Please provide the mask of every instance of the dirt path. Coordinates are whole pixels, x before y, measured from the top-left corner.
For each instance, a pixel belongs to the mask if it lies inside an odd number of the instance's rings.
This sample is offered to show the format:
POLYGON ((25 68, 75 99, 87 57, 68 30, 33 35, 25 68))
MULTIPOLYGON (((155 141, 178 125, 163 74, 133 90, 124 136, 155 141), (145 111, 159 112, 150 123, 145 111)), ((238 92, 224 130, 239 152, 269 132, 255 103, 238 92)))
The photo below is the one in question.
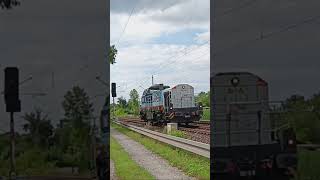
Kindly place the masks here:
POLYGON ((133 160, 137 162, 140 166, 144 168, 157 179, 162 180, 183 180, 196 179, 187 176, 183 172, 176 168, 171 166, 167 161, 147 150, 144 146, 128 137, 125 135, 119 132, 114 129, 111 129, 111 136, 115 138, 124 149, 129 153, 133 160))

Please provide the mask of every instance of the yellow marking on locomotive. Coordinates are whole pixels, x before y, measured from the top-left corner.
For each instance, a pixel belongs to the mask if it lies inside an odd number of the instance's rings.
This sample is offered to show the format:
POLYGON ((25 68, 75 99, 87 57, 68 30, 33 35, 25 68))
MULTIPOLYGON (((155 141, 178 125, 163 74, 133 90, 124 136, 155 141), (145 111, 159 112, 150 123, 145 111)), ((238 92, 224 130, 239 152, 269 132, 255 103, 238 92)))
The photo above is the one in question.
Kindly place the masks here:
POLYGON ((172 113, 169 115, 169 119, 172 119, 174 117, 174 113, 172 113))

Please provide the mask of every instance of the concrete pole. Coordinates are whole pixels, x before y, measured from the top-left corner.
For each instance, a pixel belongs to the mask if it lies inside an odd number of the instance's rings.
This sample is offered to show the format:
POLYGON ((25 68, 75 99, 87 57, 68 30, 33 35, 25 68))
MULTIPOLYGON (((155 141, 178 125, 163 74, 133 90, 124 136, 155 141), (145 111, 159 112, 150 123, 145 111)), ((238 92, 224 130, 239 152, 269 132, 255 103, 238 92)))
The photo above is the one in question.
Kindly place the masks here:
POLYGON ((115 120, 115 101, 113 96, 113 120, 115 120))

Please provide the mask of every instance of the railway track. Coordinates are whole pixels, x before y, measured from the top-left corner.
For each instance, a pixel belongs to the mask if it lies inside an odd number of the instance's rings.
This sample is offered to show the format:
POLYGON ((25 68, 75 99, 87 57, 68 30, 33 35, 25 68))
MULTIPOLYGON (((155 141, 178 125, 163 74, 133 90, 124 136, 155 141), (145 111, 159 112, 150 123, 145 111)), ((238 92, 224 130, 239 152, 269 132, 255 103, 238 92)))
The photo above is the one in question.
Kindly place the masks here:
MULTIPOLYGON (((208 144, 210 144, 210 123, 208 122, 193 122, 186 126, 187 125, 180 125, 178 128, 178 130, 182 131, 186 134, 187 138, 191 140, 208 144)), ((153 130, 158 132, 162 132, 164 127, 165 126, 146 126, 146 123, 142 120, 138 118, 120 118, 120 120, 122 123, 134 125, 139 127, 148 128, 149 130, 153 130)))
POLYGON ((115 123, 136 132, 159 141, 173 146, 179 148, 183 149, 190 152, 197 154, 204 157, 210 158, 210 145, 208 144, 203 143, 173 136, 161 133, 147 129, 137 126, 131 124, 125 123, 122 121, 115 121, 115 123))
POLYGON ((184 131, 197 134, 201 134, 210 136, 210 130, 202 129, 198 129, 183 127, 179 127, 178 129, 182 131, 184 131))

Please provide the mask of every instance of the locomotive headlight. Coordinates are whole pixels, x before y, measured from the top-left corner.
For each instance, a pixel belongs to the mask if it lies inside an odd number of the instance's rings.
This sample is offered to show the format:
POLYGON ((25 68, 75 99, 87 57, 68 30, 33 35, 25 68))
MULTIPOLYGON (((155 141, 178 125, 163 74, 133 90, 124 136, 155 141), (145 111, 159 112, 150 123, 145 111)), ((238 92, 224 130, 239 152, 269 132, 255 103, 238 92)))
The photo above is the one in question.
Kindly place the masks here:
POLYGON ((293 145, 294 143, 294 141, 290 139, 288 142, 289 145, 293 145))
POLYGON ((170 107, 170 111, 171 110, 174 108, 170 107))
POLYGON ((231 83, 233 86, 237 86, 238 85, 240 81, 239 78, 235 77, 231 79, 231 83))

